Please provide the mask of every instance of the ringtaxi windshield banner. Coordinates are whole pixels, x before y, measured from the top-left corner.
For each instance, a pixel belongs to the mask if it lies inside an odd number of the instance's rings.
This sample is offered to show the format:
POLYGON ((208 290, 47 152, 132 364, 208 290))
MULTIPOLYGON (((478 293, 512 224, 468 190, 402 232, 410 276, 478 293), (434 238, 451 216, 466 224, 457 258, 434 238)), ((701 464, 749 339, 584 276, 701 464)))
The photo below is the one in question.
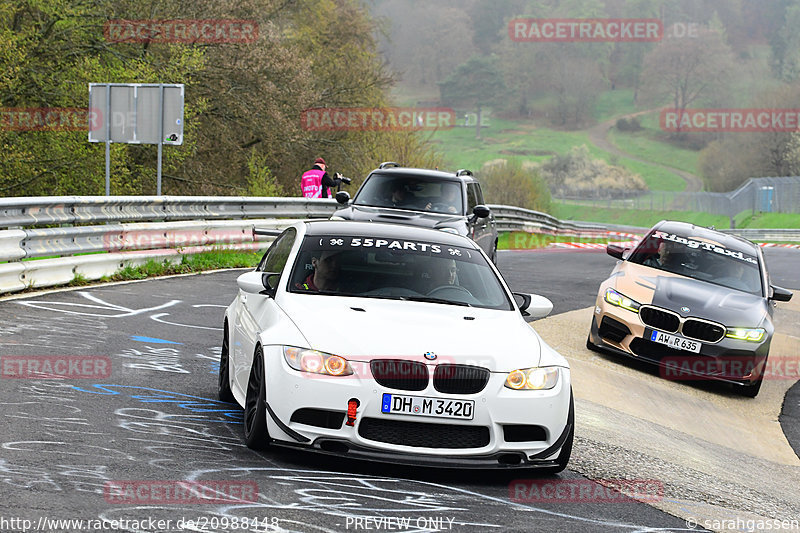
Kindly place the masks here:
POLYGON ((661 231, 655 231, 651 237, 655 239, 661 239, 684 245, 692 249, 701 249, 741 260, 753 264, 757 264, 757 260, 755 257, 737 250, 731 250, 722 246, 718 243, 697 240, 661 231))

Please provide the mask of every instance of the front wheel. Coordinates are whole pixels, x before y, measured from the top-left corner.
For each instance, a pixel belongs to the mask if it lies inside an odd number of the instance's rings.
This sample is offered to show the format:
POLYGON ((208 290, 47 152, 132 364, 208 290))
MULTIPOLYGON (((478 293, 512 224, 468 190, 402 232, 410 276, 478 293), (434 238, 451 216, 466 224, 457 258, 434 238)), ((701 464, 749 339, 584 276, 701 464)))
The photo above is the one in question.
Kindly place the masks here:
POLYGON ((263 350, 259 345, 255 352, 248 382, 244 411, 244 437, 245 443, 249 448, 259 450, 264 449, 270 441, 266 419, 265 380, 263 350))
POLYGON ((218 387, 218 399, 225 402, 234 402, 235 400, 230 387, 229 354, 228 327, 227 320, 224 325, 224 331, 220 357, 218 387))
POLYGON ((574 414, 574 402, 572 392, 570 390, 570 402, 567 422, 570 426, 569 432, 565 441, 556 460, 557 466, 551 467, 544 470, 548 474, 556 474, 561 472, 566 469, 571 456, 571 452, 573 447, 575 419, 574 414))
POLYGON ((747 385, 741 386, 739 391, 741 395, 751 398, 755 398, 758 394, 760 390, 763 380, 763 374, 761 374, 757 380, 753 383, 747 385))

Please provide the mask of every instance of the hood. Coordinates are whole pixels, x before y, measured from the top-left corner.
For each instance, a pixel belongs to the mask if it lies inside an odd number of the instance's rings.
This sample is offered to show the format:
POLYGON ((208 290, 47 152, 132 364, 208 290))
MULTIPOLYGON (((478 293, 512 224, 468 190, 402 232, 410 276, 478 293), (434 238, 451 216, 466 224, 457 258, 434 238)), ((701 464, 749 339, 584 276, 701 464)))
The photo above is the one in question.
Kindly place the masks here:
POLYGON ((354 361, 368 361, 377 357, 410 359, 424 362, 423 353, 432 352, 437 356, 436 363, 456 363, 482 366, 493 371, 505 372, 538 365, 541 357, 540 338, 516 311, 502 311, 418 302, 363 298, 344 298, 306 294, 291 295, 280 304, 307 340, 310 348, 339 355, 354 361))
POLYGON ((616 276, 614 286, 616 290, 642 304, 649 304, 671 310, 684 317, 692 316, 718 322, 731 327, 756 327, 760 325, 768 313, 767 302, 764 298, 714 284, 661 271, 626 261, 616 276))
POLYGON ((332 217, 339 217, 349 220, 382 222, 403 224, 436 229, 446 227, 458 228, 461 235, 466 234, 465 216, 458 216, 401 209, 350 205, 335 212, 332 217))

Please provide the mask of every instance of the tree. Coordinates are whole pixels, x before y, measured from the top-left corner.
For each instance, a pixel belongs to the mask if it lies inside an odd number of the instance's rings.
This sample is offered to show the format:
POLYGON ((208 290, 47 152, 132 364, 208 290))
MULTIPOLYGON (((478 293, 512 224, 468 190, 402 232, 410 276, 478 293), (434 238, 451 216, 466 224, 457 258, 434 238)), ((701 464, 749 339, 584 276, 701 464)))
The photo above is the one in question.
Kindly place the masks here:
POLYGON ((776 76, 786 81, 794 81, 800 77, 800 36, 796 30, 800 24, 800 2, 794 1, 785 6, 783 26, 770 38, 773 54, 773 65, 776 76))
MULTIPOLYGON (((185 83, 186 87, 184 145, 164 149, 164 194, 242 194, 278 190, 293 194, 301 172, 320 154, 333 161, 335 169, 351 176, 374 167, 376 160, 361 160, 396 142, 397 134, 386 132, 312 132, 301 129, 300 112, 309 107, 379 107, 387 104, 387 91, 393 81, 378 54, 374 22, 359 0, 321 0, 313 3, 284 0, 174 0, 168 3, 143 3, 136 0, 15 0, 0 4, 0 107, 38 108, 45 107, 85 108, 88 103, 87 85, 91 82, 185 83), (104 38, 104 24, 113 19, 153 20, 184 19, 247 19, 259 24, 256 42, 216 43, 113 42, 104 38)), ((88 144, 85 131, 16 131, 0 128, 0 194, 10 195, 99 194, 104 190, 103 145, 88 144)), ((113 144, 112 149, 112 194, 151 194, 155 191, 156 150, 151 146, 113 144)), ((412 139, 397 143, 413 160, 417 150, 427 158, 422 136, 413 133, 412 139)))
POLYGON ((491 104, 504 90, 503 80, 494 57, 474 56, 466 62, 458 66, 450 76, 439 84, 442 103, 446 105, 455 105, 474 106, 477 111, 476 138, 480 138, 481 116, 481 110, 483 106, 491 104))
MULTIPOLYGON (((741 133, 728 133, 708 145, 700 154, 699 166, 709 189, 716 191, 729 191, 734 189, 750 177, 790 176, 800 174, 800 159, 798 159, 798 134, 794 132, 770 131, 741 133)), ((792 85, 785 85, 780 87, 763 92, 752 103, 753 107, 763 109, 793 109, 800 96, 800 88, 792 85)))
MULTIPOLYGON (((114 3, 110 0, 65 2, 56 0, 17 0, 0 6, 0 108, 86 108, 88 104, 88 83, 100 81, 135 82, 157 82, 166 79, 174 83, 193 83, 193 73, 203 66, 203 53, 199 50, 177 44, 168 54, 157 53, 145 58, 139 53, 130 54, 103 39, 103 25, 114 11, 114 3)), ((5 155, 0 161, 0 195, 23 195, 97 194, 102 192, 104 178, 103 147, 87 143, 87 131, 23 131, 0 129, 0 143, 5 155)), ((135 194, 151 183, 155 183, 155 151, 151 147, 114 145, 112 149, 112 188, 119 194, 135 194), (143 165, 147 151, 152 152, 151 181, 145 178, 143 165)), ((193 148, 193 136, 189 127, 185 147, 165 150, 164 170, 167 174, 178 168, 193 148)), ((190 123, 200 106, 188 105, 185 116, 190 123)))
POLYGON ((549 48, 550 54, 545 55, 546 65, 543 71, 550 91, 554 93, 556 97, 555 113, 558 125, 577 127, 589 121, 599 92, 604 88, 603 78, 596 62, 588 58, 573 55, 572 47, 552 44, 549 48))
POLYGON ((383 48, 391 67, 403 80, 406 85, 431 88, 451 74, 455 66, 467 60, 476 51, 473 41, 473 22, 460 2, 450 1, 425 2, 414 0, 388 0, 377 7, 376 12, 388 21, 388 41, 383 48))
POLYGON ((513 205, 533 210, 549 212, 551 208, 551 196, 547 185, 536 168, 523 165, 518 159, 494 161, 486 164, 478 175, 487 202, 506 205, 513 205))
MULTIPOLYGON (((696 38, 686 39, 666 39, 646 56, 643 77, 643 90, 645 99, 658 103, 670 102, 673 108, 679 113, 684 112, 689 106, 706 98, 723 93, 733 70, 734 61, 730 49, 721 39, 718 33, 707 30, 701 30, 696 38)), ((675 135, 680 136, 680 130, 675 135)))

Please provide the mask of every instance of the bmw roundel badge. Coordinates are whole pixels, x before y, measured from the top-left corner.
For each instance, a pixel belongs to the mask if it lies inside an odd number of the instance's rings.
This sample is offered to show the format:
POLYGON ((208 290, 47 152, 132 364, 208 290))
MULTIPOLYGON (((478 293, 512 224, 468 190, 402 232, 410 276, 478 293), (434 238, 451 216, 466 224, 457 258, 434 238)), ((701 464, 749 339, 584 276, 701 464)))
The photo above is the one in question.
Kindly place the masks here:
POLYGON ((429 360, 434 360, 438 357, 437 356, 435 353, 431 352, 426 352, 424 355, 425 358, 429 360))
POLYGON ((691 308, 684 306, 680 308, 683 313, 689 313, 691 308))

